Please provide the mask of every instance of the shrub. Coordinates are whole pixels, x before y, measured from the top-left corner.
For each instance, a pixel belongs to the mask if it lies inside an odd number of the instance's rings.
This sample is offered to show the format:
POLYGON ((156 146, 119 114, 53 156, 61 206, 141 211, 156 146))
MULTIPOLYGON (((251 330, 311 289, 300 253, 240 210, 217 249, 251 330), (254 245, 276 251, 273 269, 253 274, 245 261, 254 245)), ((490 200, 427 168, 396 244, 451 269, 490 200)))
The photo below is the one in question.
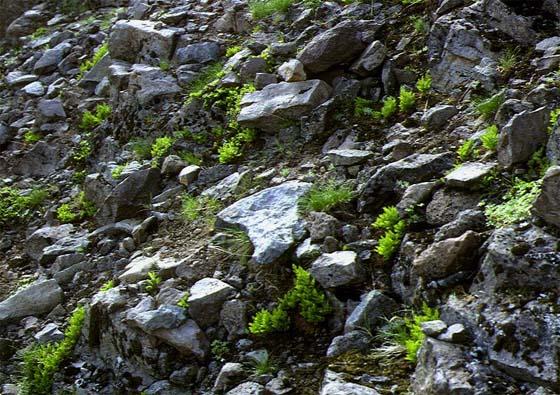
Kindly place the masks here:
POLYGON ((38 209, 49 195, 48 191, 41 189, 35 189, 24 195, 19 189, 12 187, 2 187, 0 190, 0 226, 3 226, 15 220, 19 221, 28 219, 34 211, 38 209))
POLYGON ((148 271, 148 277, 146 281, 146 285, 145 288, 148 293, 153 296, 155 296, 159 290, 159 286, 162 280, 160 276, 155 272, 154 271, 150 271, 149 273, 148 271))
POLYGON ((489 119, 493 118, 495 114, 504 101, 505 99, 505 95, 503 91, 496 94, 486 99, 480 99, 475 101, 475 108, 478 113, 485 119, 489 119))
POLYGON ((378 216, 373 224, 374 228, 382 230, 390 230, 394 228, 401 219, 398 209, 394 206, 389 206, 382 209, 382 213, 378 216))
POLYGON ((91 143, 87 140, 82 140, 78 145, 73 151, 72 155, 72 159, 75 164, 81 167, 91 155, 93 150, 91 143))
POLYGON ((189 95, 189 100, 191 99, 200 98, 209 87, 215 88, 220 79, 225 75, 223 68, 223 63, 219 62, 216 62, 202 70, 194 80, 190 82, 189 87, 190 94, 189 95))
POLYGON ((287 12, 290 7, 294 2, 294 0, 251 0, 249 3, 249 8, 253 18, 257 19, 261 19, 269 16, 275 13, 282 12, 282 13, 287 12))
POLYGON ((461 162, 464 162, 469 160, 474 159, 478 156, 478 152, 475 148, 475 141, 470 139, 466 141, 457 149, 457 154, 461 162))
POLYGON ((178 155, 182 160, 191 165, 199 165, 202 163, 202 159, 193 153, 188 151, 183 151, 178 153, 178 155))
POLYGON ((540 195, 542 180, 528 182, 520 179, 515 179, 514 183, 510 190, 502 197, 503 203, 497 204, 483 204, 485 207, 485 213, 489 224, 495 227, 501 227, 514 224, 530 218, 531 214, 531 209, 535 200, 540 195))
POLYGON ((62 223, 69 223, 81 221, 91 217, 95 215, 97 209, 93 203, 89 201, 85 198, 85 194, 82 190, 70 203, 66 203, 59 206, 56 212, 57 219, 62 223))
POLYGON ((23 356, 22 377, 19 384, 20 390, 20 394, 27 395, 46 395, 52 393, 52 386, 55 374, 63 361, 70 357, 77 342, 80 336, 82 327, 85 317, 85 307, 78 307, 69 318, 68 325, 64 333, 64 339, 57 343, 51 343, 31 346, 23 352, 23 356))
POLYGON ((104 43, 95 51, 92 58, 83 62, 79 67, 80 71, 78 75, 78 79, 80 79, 89 71, 107 54, 109 50, 108 43, 104 43))
POLYGON ((294 287, 278 300, 278 306, 271 311, 264 309, 257 312, 249 326, 249 332, 253 334, 260 335, 278 331, 284 331, 289 329, 290 325, 290 320, 288 311, 297 309, 304 320, 312 324, 317 324, 325 320, 327 315, 331 313, 332 309, 324 293, 318 289, 315 281, 305 269, 294 265, 293 268, 295 276, 294 287))
POLYGON ((392 206, 388 207, 385 207, 380 215, 376 219, 372 226, 377 229, 385 231, 379 240, 376 251, 383 259, 387 261, 395 254, 399 247, 406 230, 406 224, 405 220, 401 219, 400 215, 396 207, 392 206))
POLYGON ((32 144, 41 140, 42 136, 38 133, 33 131, 28 131, 24 133, 23 139, 24 143, 28 144, 32 144))
POLYGON ((542 147, 533 153, 527 164, 529 171, 529 176, 535 178, 543 178, 551 164, 546 155, 545 148, 546 147, 542 147))
POLYGON ((498 128, 496 125, 492 125, 487 128, 485 132, 481 135, 480 139, 483 147, 487 150, 491 151, 495 151, 497 147, 499 140, 499 135, 498 128))
POLYGON ((307 194, 300 198, 299 205, 301 211, 307 213, 313 211, 328 212, 336 207, 349 202, 354 198, 354 193, 351 187, 345 184, 337 183, 333 181, 330 181, 323 184, 314 185, 307 194))
POLYGON ((109 104, 101 103, 96 106, 94 113, 89 111, 85 111, 82 117, 80 124, 80 129, 85 131, 89 131, 93 129, 98 126, 111 115, 112 110, 109 104))
POLYGON ((418 16, 413 16, 412 19, 412 23, 416 34, 420 34, 424 35, 428 33, 429 31, 429 26, 425 18, 418 16))
POLYGON ((31 34, 31 39, 34 40, 35 40, 44 36, 48 33, 48 32, 47 28, 43 27, 39 27, 39 28, 35 30, 35 32, 31 34))
POLYGON ((169 60, 161 59, 159 62, 159 66, 162 71, 169 71, 171 67, 169 60))
POLYGON ((189 308, 189 304, 188 300, 190 296, 190 292, 186 292, 179 300, 177 303, 177 306, 183 308, 183 309, 187 309, 189 308))
POLYGON ((405 87, 401 85, 399 96, 399 110, 403 113, 407 113, 414 109, 416 100, 415 95, 412 91, 405 87))
POLYGON ((234 139, 227 141, 218 149, 219 162, 223 164, 232 162, 242 156, 242 148, 240 142, 234 139))
POLYGON ((431 88, 432 83, 432 79, 430 74, 428 72, 417 81, 416 86, 417 90, 423 95, 427 94, 431 88))

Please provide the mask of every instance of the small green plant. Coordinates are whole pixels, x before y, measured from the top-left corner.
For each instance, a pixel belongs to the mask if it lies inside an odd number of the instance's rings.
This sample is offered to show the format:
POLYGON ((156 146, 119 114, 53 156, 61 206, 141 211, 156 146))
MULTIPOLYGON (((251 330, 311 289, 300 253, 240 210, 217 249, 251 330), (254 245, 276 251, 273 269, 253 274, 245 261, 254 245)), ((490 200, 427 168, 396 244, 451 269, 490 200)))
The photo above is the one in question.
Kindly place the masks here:
POLYGON ((25 144, 33 144, 41 140, 42 136, 40 133, 29 130, 30 131, 25 132, 24 137, 23 135, 23 140, 25 144))
POLYGON ((220 250, 230 256, 238 258, 242 264, 246 264, 251 256, 253 248, 252 244, 248 236, 244 231, 236 229, 227 229, 224 233, 223 239, 215 242, 220 249, 220 250))
POLYGON ((542 147, 534 152, 531 157, 527 163, 527 165, 529 172, 529 176, 535 178, 543 178, 551 164, 546 155, 545 148, 546 147, 542 147))
POLYGON ((111 115, 112 110, 109 104, 101 103, 96 106, 94 113, 89 111, 85 111, 82 117, 80 124, 80 129, 86 131, 90 131, 101 124, 105 120, 111 115))
POLYGON ((287 311, 297 310, 304 320, 311 324, 317 324, 325 320, 327 315, 331 313, 332 309, 324 293, 317 286, 315 281, 305 269, 294 265, 293 270, 295 275, 294 286, 291 290, 278 300, 278 304, 276 308, 271 311, 264 309, 257 312, 249 326, 249 332, 256 335, 261 335, 273 332, 287 330, 290 326, 290 319, 287 311))
POLYGON ((183 308, 183 309, 187 309, 189 308, 189 304, 188 299, 189 301, 190 293, 188 292, 186 292, 179 300, 177 303, 177 306, 183 308))
POLYGON ((121 178, 122 174, 126 167, 126 164, 120 164, 122 165, 118 165, 112 169, 111 173, 111 177, 115 180, 119 180, 121 178))
POLYGON ((69 319, 67 328, 64 333, 64 339, 57 343, 51 343, 31 346, 24 351, 22 357, 22 375, 19 385, 20 394, 27 395, 45 395, 53 393, 52 387, 55 373, 59 371, 61 363, 70 357, 80 336, 82 327, 85 319, 85 308, 80 306, 73 313, 69 319))
POLYGON ((277 371, 277 367, 273 363, 267 350, 262 350, 264 351, 257 352, 252 356, 250 362, 249 361, 250 368, 254 374, 258 376, 268 374, 273 374, 277 371))
POLYGON ((556 126, 558 122, 558 119, 560 115, 560 106, 559 108, 553 109, 550 113, 550 121, 548 129, 548 132, 551 133, 556 126))
POLYGON ((365 98, 356 97, 354 103, 354 116, 358 117, 371 116, 373 115, 373 103, 371 100, 363 99, 365 98))
POLYGON ((399 109, 401 113, 407 113, 414 109, 416 100, 415 94, 410 90, 404 86, 401 86, 399 96, 399 109))
POLYGON ((197 77, 189 85, 189 100, 201 98, 204 93, 210 85, 213 89, 219 81, 225 74, 223 67, 223 63, 217 62, 210 65, 201 71, 197 77))
POLYGON ((48 33, 48 29, 45 27, 39 27, 39 28, 35 30, 35 32, 31 34, 31 39, 34 40, 38 39, 44 36, 48 33))
POLYGON ((424 35, 428 33, 429 31, 429 26, 425 18, 420 16, 414 16, 411 18, 413 27, 416 34, 424 35))
POLYGON ((106 292, 115 287, 115 283, 114 280, 111 279, 103 284, 100 289, 101 292, 106 292))
POLYGON ((225 356, 230 352, 230 346, 228 342, 218 340, 214 340, 211 344, 211 352, 214 358, 215 359, 219 361, 223 361, 225 356))
POLYGON ((85 74, 89 71, 107 54, 109 50, 108 43, 104 43, 95 51, 92 58, 83 62, 79 67, 80 71, 78 75, 78 79, 82 79, 85 74))
POLYGON ((214 198, 203 196, 194 197, 188 194, 184 194, 182 197, 182 202, 181 213, 183 218, 188 221, 192 222, 200 220, 204 220, 206 222, 213 222, 215 214, 222 208, 222 203, 218 200, 214 198))
POLYGON ((519 61, 517 50, 509 48, 502 54, 498 60, 498 71, 502 74, 506 76, 512 72, 519 61))
POLYGON ((159 286, 162 281, 161 277, 154 271, 150 271, 149 273, 148 271, 148 277, 146 281, 146 284, 145 288, 149 295, 155 296, 159 290, 159 286))
POLYGON ((383 102, 381 110, 378 112, 374 112, 374 117, 380 117, 386 120, 392 117, 397 111, 398 106, 397 104, 397 100, 395 97, 389 96, 384 99, 383 102))
POLYGON ((62 0, 59 2, 60 10, 63 14, 70 15, 83 14, 88 8, 88 4, 82 0, 62 0))
POLYGON ((420 313, 409 313, 402 317, 394 317, 382 328, 378 337, 388 345, 393 345, 399 348, 405 356, 405 360, 416 364, 418 350, 419 350, 425 337, 422 328, 422 323, 439 319, 439 314, 438 310, 434 308, 430 308, 427 304, 423 303, 420 313))
POLYGON ((432 80, 431 76, 428 71, 427 73, 422 76, 422 77, 418 79, 416 86, 417 90, 423 95, 425 95, 430 91, 432 84, 432 80))
POLYGON ((66 203, 59 206, 56 212, 57 219, 62 223, 71 223, 81 221, 92 217, 96 214, 97 209, 93 203, 89 201, 85 198, 85 194, 82 190, 70 203, 66 203))
POLYGON ((482 145, 486 150, 491 151, 496 151, 499 140, 499 136, 498 127, 495 125, 490 125, 480 137, 482 145))
POLYGON ((288 11, 288 10, 294 2, 294 0, 251 0, 249 3, 249 8, 252 15, 254 19, 261 19, 269 16, 275 13, 284 13, 288 11))
POLYGON ((149 140, 136 137, 138 138, 133 138, 130 142, 130 147, 135 157, 139 160, 143 160, 151 158, 151 144, 149 140))
POLYGON ((478 155, 478 152, 475 147, 475 141, 470 139, 464 142, 458 149, 457 154, 461 163, 464 162, 475 159, 478 155))
POLYGON ((166 71, 165 72, 170 70, 171 66, 169 61, 165 59, 161 59, 159 62, 159 67, 162 71, 166 71))
POLYGON ((542 180, 532 181, 526 181, 519 179, 515 179, 512 187, 502 198, 503 202, 498 204, 492 204, 484 203, 481 205, 485 206, 485 213, 489 224, 495 227, 502 227, 514 224, 530 218, 531 214, 531 209, 535 200, 540 195, 542 180))
POLYGON ((182 151, 178 153, 178 156, 184 161, 190 165, 201 165, 202 163, 202 159, 193 153, 188 151, 182 151))
POLYGON ((72 159, 75 164, 79 166, 82 166, 92 154, 93 149, 92 145, 90 141, 84 139, 79 143, 77 147, 75 147, 72 153, 72 159))
POLYGON ((163 136, 165 137, 160 137, 155 139, 155 140, 152 144, 150 149, 150 153, 154 163, 157 164, 164 156, 168 154, 172 147, 174 143, 174 138, 167 136, 163 136))
POLYGON ((383 259, 387 261, 395 254, 399 247, 406 230, 406 221, 402 219, 396 207, 392 206, 388 207, 384 207, 382 212, 376 219, 372 226, 376 229, 384 231, 383 235, 379 238, 376 251, 383 259))
POLYGON ((486 99, 479 99, 474 101, 476 111, 485 119, 488 120, 493 118, 501 105, 502 105, 505 99, 505 93, 502 91, 486 99))
POLYGON ((238 45, 234 46, 232 46, 227 48, 226 53, 226 57, 229 58, 235 55, 241 51, 242 49, 242 47, 238 45))
POLYGON ((0 190, 0 227, 5 225, 15 220, 27 220, 35 210, 39 209, 49 194, 45 189, 34 189, 27 193, 13 187, 2 187, 0 190))
POLYGON ((326 182, 326 183, 314 185, 299 201, 299 207, 302 212, 307 213, 314 211, 324 212, 328 212, 339 206, 350 202, 354 197, 354 192, 352 188, 346 184, 338 183, 331 181, 326 182))

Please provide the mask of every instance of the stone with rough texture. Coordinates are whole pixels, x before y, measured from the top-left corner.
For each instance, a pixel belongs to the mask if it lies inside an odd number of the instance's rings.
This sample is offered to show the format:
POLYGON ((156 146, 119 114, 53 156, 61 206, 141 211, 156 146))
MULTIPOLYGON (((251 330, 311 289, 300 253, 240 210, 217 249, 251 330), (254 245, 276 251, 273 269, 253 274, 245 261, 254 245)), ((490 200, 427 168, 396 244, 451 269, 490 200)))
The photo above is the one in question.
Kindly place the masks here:
POLYGON ((354 72, 363 76, 366 76, 370 74, 377 68, 381 66, 387 54, 387 48, 379 41, 374 41, 367 47, 361 55, 359 59, 352 65, 351 70, 354 72))
POLYGON ((164 72, 158 67, 153 67, 145 65, 134 65, 130 76, 129 89, 132 89, 138 101, 142 105, 147 105, 155 99, 167 97, 172 97, 182 91, 174 77, 164 72))
POLYGON ((12 71, 6 75, 5 79, 7 84, 11 87, 16 87, 28 84, 38 80, 38 76, 20 71, 12 71))
POLYGON ((560 228, 560 166, 555 166, 550 168, 549 168, 544 177, 542 183, 542 189, 534 204, 534 210, 536 214, 542 218, 548 223, 560 228))
POLYGON ((269 188, 240 200, 217 214, 217 227, 237 226, 246 232, 254 247, 252 258, 257 264, 270 264, 279 258, 293 246, 295 242, 304 236, 304 221, 298 213, 298 199, 306 193, 311 188, 311 184, 295 181, 290 181, 275 187, 269 188))
POLYGON ((149 60, 154 56, 159 59, 164 60, 169 60, 172 54, 175 38, 175 31, 167 28, 157 29, 158 23, 153 21, 133 20, 122 20, 113 25, 111 34, 109 38, 109 50, 110 56, 114 59, 123 60, 132 63, 138 61, 149 60))
POLYGON ((50 227, 44 227, 37 230, 27 238, 25 245, 26 253, 33 259, 38 261, 42 255, 44 248, 55 243, 55 242, 71 235, 74 230, 74 226, 70 224, 65 224, 60 226, 50 227))
POLYGON ((337 336, 333 338, 326 353, 327 357, 334 357, 353 351, 364 351, 368 349, 371 340, 368 335, 364 330, 353 330, 343 335, 337 336))
POLYGON ((241 100, 241 111, 238 117, 238 122, 244 127, 254 127, 270 132, 275 132, 283 127, 288 126, 290 122, 299 121, 301 116, 305 115, 318 106, 328 100, 331 94, 331 87, 322 80, 310 80, 299 82, 284 82, 268 85, 260 91, 246 94, 241 100))
POLYGON ((135 325, 147 333, 152 333, 157 330, 164 329, 173 329, 178 327, 184 323, 187 318, 184 309, 178 306, 162 305, 156 310, 151 310, 135 314, 132 320, 135 325))
POLYGON ((346 333, 355 330, 362 329, 366 327, 370 330, 373 330, 377 327, 385 322, 384 319, 391 318, 398 309, 398 304, 391 298, 382 294, 380 291, 374 290, 366 294, 347 319, 345 324, 344 331, 346 333))
POLYGON ((220 315, 220 311, 225 301, 235 293, 235 289, 231 286, 218 279, 210 278, 205 278, 198 281, 190 288, 189 305, 189 314, 201 327, 205 328, 219 321, 220 315))
POLYGON ((179 65, 196 63, 203 64, 207 64, 218 60, 220 52, 220 46, 214 42, 200 42, 202 43, 191 44, 176 50, 174 59, 179 65))
POLYGON ((357 384, 345 381, 341 375, 330 370, 326 370, 322 385, 319 394, 322 395, 380 395, 377 391, 372 388, 357 384))
POLYGON ((193 183, 196 179, 201 170, 200 166, 194 165, 189 165, 181 170, 178 176, 178 179, 181 184, 187 186, 193 183))
POLYGON ((325 288, 333 288, 350 285, 362 282, 365 278, 363 269, 358 261, 357 253, 351 251, 338 251, 328 254, 323 254, 313 262, 309 271, 312 276, 316 279, 318 283, 325 288))
POLYGON ((525 162, 530 159, 531 155, 535 152, 548 141, 548 135, 547 131, 549 120, 550 110, 546 107, 542 107, 532 112, 525 111, 516 115, 501 129, 498 146, 498 160, 501 165, 505 167, 509 167, 516 164, 525 162))
POLYGON ((46 50, 42 56, 37 62, 34 66, 33 71, 37 74, 41 75, 50 73, 57 69, 58 65, 69 52, 72 48, 72 45, 68 43, 61 43, 56 46, 50 49, 46 50))
POLYGON ((444 127, 448 123, 449 119, 456 115, 459 111, 455 106, 449 105, 438 105, 431 108, 424 113, 421 119, 423 126, 429 129, 433 129, 438 130, 444 127))
POLYGON ((181 354, 193 355, 203 361, 208 356, 209 346, 208 341, 204 333, 193 320, 189 319, 186 323, 176 328, 170 329, 160 329, 153 332, 152 334, 178 350, 181 354))
POLYGON ((478 189, 483 187, 482 181, 497 167, 496 163, 467 162, 469 163, 463 163, 462 165, 445 176, 445 180, 448 186, 452 187, 470 189, 478 189))
POLYGON ((295 59, 291 59, 280 65, 278 69, 278 73, 283 80, 287 82, 294 82, 303 81, 307 79, 303 64, 299 60, 295 59))
POLYGON ((336 166, 352 166, 363 163, 373 156, 371 151, 358 150, 352 149, 338 149, 336 150, 331 150, 327 152, 332 163, 336 166))
POLYGON ((44 281, 36 281, 28 286, 17 292, 0 303, 0 326, 5 325, 9 323, 28 316, 48 313, 63 301, 63 291, 55 280, 46 280, 44 281))
POLYGON ((265 395, 265 390, 264 386, 258 383, 252 382, 246 382, 239 385, 226 393, 226 395, 265 395))

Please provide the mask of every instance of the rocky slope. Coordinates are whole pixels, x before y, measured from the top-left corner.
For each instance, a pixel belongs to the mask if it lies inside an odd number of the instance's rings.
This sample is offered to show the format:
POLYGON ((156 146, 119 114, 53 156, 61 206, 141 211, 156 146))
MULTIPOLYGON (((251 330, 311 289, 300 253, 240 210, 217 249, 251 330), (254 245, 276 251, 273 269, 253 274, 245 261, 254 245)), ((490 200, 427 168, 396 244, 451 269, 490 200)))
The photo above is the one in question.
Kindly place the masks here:
POLYGON ((0 312, 0 379, 2 393, 157 394, 560 394, 560 294, 560 128, 557 124, 560 105, 560 3, 556 0, 430 0, 342 1, 150 0, 33 2, 17 0, 0 16, 0 312))

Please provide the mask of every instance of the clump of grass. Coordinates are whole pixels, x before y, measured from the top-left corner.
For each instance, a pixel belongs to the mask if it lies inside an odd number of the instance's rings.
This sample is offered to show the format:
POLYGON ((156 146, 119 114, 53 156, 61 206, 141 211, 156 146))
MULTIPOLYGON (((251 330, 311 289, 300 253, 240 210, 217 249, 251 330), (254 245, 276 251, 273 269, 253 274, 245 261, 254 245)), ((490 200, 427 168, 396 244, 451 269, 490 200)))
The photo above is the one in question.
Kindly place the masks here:
POLYGON ((100 289, 101 292, 106 292, 115 287, 115 281, 111 279, 103 284, 100 289))
POLYGON ((550 134, 556 126, 558 122, 558 119, 560 115, 560 108, 555 108, 557 109, 553 109, 550 113, 550 122, 548 128, 548 133, 550 134))
POLYGON ((223 77, 225 73, 223 69, 224 64, 220 62, 216 62, 208 66, 200 72, 196 79, 192 81, 189 85, 189 100, 193 99, 197 99, 201 97, 207 89, 209 85, 216 86, 219 79, 223 77))
POLYGON ((85 61, 79 66, 80 72, 78 75, 78 79, 82 79, 85 74, 89 71, 107 54, 109 50, 108 43, 106 42, 99 47, 94 53, 92 58, 85 61))
POLYGON ((97 211, 97 209, 93 203, 89 201, 85 198, 85 194, 82 190, 70 203, 65 203, 59 206, 56 212, 57 219, 62 223, 72 223, 84 220, 93 217, 97 211))
POLYGON ((224 341, 218 340, 214 340, 211 344, 211 351, 212 355, 215 359, 219 361, 223 361, 225 356, 229 353, 230 349, 230 347, 229 343, 224 341))
POLYGON ((505 93, 502 91, 488 98, 484 99, 475 100, 475 109, 484 119, 488 120, 494 117, 499 108, 503 103, 505 99, 505 93))
POLYGON ((294 2, 294 0, 251 0, 249 3, 249 8, 252 15, 254 19, 261 19, 269 16, 275 13, 284 13, 288 11, 288 10, 294 2))
POLYGON ((151 162, 155 167, 163 157, 168 154, 172 147, 174 143, 174 138, 167 136, 163 136, 165 137, 160 137, 155 139, 151 146, 150 151, 151 156, 153 161, 151 162))
POLYGON ((115 180, 119 180, 121 178, 122 174, 126 167, 126 164, 120 164, 122 165, 118 165, 112 169, 111 173, 111 177, 115 180))
POLYGON ((489 151, 495 151, 497 147, 499 140, 499 136, 498 127, 495 125, 490 125, 480 137, 481 142, 483 147, 489 151))
POLYGON ((395 254, 399 247, 406 230, 406 221, 401 218, 396 206, 390 206, 388 207, 384 207, 382 212, 376 219, 372 226, 376 229, 384 231, 383 235, 379 238, 376 251, 384 260, 388 261, 395 254))
POLYGON ((194 197, 194 196, 185 193, 182 198, 182 203, 181 214, 184 219, 191 222, 202 220, 206 222, 211 222, 214 220, 214 216, 222 209, 222 203, 218 200, 214 198, 203 196, 194 197))
POLYGON ((22 377, 19 384, 20 394, 27 395, 46 395, 52 393, 52 387, 55 373, 59 371, 61 363, 72 355, 75 345, 79 339, 85 316, 85 307, 78 307, 69 318, 68 325, 64 333, 64 339, 57 343, 51 343, 31 346, 23 352, 22 377))
POLYGON ((169 71, 171 67, 170 63, 169 61, 165 59, 161 59, 159 62, 159 66, 162 71, 169 71))
POLYGON ((31 39, 34 40, 38 39, 44 36, 48 33, 48 29, 45 27, 39 27, 39 28, 35 30, 35 32, 31 34, 31 39))
POLYGON ((407 113, 414 109, 416 100, 414 92, 404 86, 401 86, 399 96, 399 109, 401 113, 407 113))
POLYGON ((238 53, 242 50, 242 47, 238 45, 234 46, 232 46, 227 48, 226 53, 226 57, 230 58, 238 53))
POLYGON ((136 159, 140 160, 149 159, 151 156, 151 142, 147 139, 137 137, 130 140, 130 146, 134 155, 136 159))
POLYGON ((0 190, 0 227, 4 226, 13 221, 18 221, 27 220, 32 214, 36 210, 41 206, 48 196, 49 194, 45 189, 32 189, 29 193, 25 194, 19 189, 12 187, 2 187, 0 190))
POLYGON ((318 184, 313 186, 306 195, 299 199, 299 207, 302 212, 307 213, 314 211, 324 212, 328 212, 339 206, 350 202, 354 197, 354 192, 352 188, 345 184, 330 181, 323 184, 318 184))
POLYGON ((420 16, 413 16, 411 19, 414 29, 415 33, 418 34, 424 35, 428 33, 429 31, 429 26, 425 18, 420 16))
POLYGON ((258 352, 253 355, 249 363, 249 367, 254 374, 258 376, 266 374, 273 374, 277 371, 277 367, 274 364, 267 350, 263 350, 262 352, 258 352))
POLYGON ((513 70, 519 61, 517 50, 509 48, 502 54, 498 60, 498 71, 502 74, 506 76, 510 74, 513 70))
POLYGON ((495 227, 502 227, 514 224, 528 219, 531 215, 531 209, 534 202, 540 193, 541 189, 542 180, 532 181, 526 181, 519 179, 515 179, 512 187, 502 198, 503 202, 498 204, 483 204, 485 207, 485 213, 489 224, 495 227))
POLYGON ((223 239, 216 241, 216 244, 221 251, 231 256, 240 259, 241 264, 246 264, 251 256, 252 255, 253 247, 248 235, 244 231, 236 229, 225 229, 223 239))
POLYGON ((189 301, 190 293, 188 292, 186 292, 179 300, 177 303, 177 306, 183 308, 183 309, 187 309, 189 308, 189 304, 188 299, 189 301))

